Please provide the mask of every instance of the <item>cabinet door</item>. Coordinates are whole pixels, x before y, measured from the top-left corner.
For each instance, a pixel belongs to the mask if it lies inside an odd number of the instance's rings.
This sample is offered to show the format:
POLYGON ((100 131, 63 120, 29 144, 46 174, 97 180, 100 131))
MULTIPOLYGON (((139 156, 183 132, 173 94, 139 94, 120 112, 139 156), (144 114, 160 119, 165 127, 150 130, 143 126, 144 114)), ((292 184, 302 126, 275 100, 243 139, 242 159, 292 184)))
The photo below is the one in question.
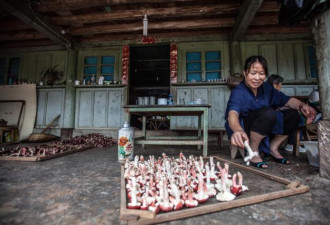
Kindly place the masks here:
POLYGON ((47 91, 45 90, 38 90, 37 99, 37 114, 36 123, 36 127, 44 126, 45 124, 46 107, 47 97, 47 91))
POLYGON ((226 106, 225 91, 225 87, 213 87, 215 88, 210 88, 210 98, 211 109, 209 121, 209 129, 216 128, 223 128, 224 126, 225 121, 224 119, 226 106))
POLYGON ((96 90, 95 92, 94 99, 94 103, 93 122, 93 127, 99 128, 102 127, 106 127, 107 121, 106 122, 107 116, 106 117, 107 101, 107 91, 103 90, 102 91, 96 90))
MULTIPOLYGON (((202 87, 204 88, 194 88, 193 91, 193 100, 200 98, 203 99, 205 104, 209 103, 208 102, 208 88, 206 87, 202 87)), ((199 117, 195 116, 193 117, 192 118, 192 127, 197 129, 198 127, 198 118, 199 117)), ((209 117, 210 119, 210 114, 209 117)), ((203 126, 203 123, 202 124, 203 126)))
POLYGON ((38 98, 37 111, 36 128, 42 128, 47 126, 57 115, 62 115, 59 119, 55 124, 55 125, 59 125, 61 127, 63 126, 63 122, 64 102, 65 90, 63 89, 53 89, 49 90, 45 89, 46 90, 38 90, 38 98))
POLYGON ((314 90, 313 86, 305 86, 301 87, 296 87, 296 95, 299 96, 309 96, 312 91, 314 90))
POLYGON ((295 88, 293 87, 285 87, 287 86, 281 88, 281 92, 282 92, 287 95, 290 96, 295 96, 296 95, 295 92, 295 88))
POLYGON ((108 92, 108 97, 109 99, 108 104, 109 102, 108 110, 107 115, 108 113, 108 127, 117 127, 117 128, 121 127, 122 124, 124 119, 124 111, 122 108, 122 90, 112 90, 108 92))
POLYGON ((46 124, 45 125, 49 124, 57 115, 61 115, 61 116, 58 121, 54 124, 56 125, 60 124, 61 126, 63 122, 63 116, 64 96, 64 89, 61 90, 50 90, 48 91, 47 102, 46 121, 45 120, 46 124))
POLYGON ((84 91, 78 91, 78 99, 76 109, 77 109, 76 116, 76 128, 88 128, 92 127, 93 117, 93 107, 94 91, 88 90, 84 91))
MULTIPOLYGON (((174 117, 175 116, 171 117, 171 128, 173 129, 188 128, 192 128, 192 118, 187 116, 178 116, 174 117)), ((179 98, 184 98, 186 103, 193 101, 193 99, 191 93, 191 88, 178 88, 177 91, 177 103, 179 100, 179 98)))

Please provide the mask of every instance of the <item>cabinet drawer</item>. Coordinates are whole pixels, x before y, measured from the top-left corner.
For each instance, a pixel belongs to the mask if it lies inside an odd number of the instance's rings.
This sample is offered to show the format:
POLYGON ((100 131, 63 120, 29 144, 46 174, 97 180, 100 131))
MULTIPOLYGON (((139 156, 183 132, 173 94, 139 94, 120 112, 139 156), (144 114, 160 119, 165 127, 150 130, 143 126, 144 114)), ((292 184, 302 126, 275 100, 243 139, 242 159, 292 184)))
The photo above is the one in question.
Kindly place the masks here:
POLYGON ((312 91, 313 91, 313 87, 298 87, 300 88, 296 88, 296 95, 299 96, 309 96, 312 91))

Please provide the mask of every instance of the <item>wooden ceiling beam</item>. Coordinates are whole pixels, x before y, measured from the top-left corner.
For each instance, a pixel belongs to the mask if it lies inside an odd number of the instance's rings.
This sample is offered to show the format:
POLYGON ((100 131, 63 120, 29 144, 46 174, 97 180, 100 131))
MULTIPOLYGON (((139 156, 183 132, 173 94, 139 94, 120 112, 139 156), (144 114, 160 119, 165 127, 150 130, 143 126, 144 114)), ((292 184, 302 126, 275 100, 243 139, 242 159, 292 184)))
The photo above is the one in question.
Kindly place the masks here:
MULTIPOLYGON (((45 12, 63 10, 69 9, 72 10, 76 10, 94 7, 100 7, 109 5, 109 6, 113 5, 130 4, 139 4, 166 3, 164 4, 179 2, 197 2, 193 0, 63 0, 59 1, 49 0, 43 0, 35 3, 35 7, 37 11, 45 12)), ((199 2, 203 2, 205 1, 201 1, 199 2)))
POLYGON ((240 11, 236 19, 235 24, 230 34, 230 39, 233 41, 238 41, 242 39, 247 29, 263 2, 263 0, 244 0, 241 7, 240 11))
MULTIPOLYGON (((186 37, 198 36, 221 35, 226 35, 227 37, 228 31, 229 29, 216 30, 212 29, 213 30, 200 30, 199 32, 191 31, 184 31, 160 33, 153 33, 151 36, 157 39, 160 38, 165 38, 186 37)), ((125 40, 137 40, 142 38, 142 34, 114 34, 108 35, 110 34, 105 34, 103 35, 99 35, 91 37, 84 37, 80 39, 80 43, 101 42, 113 41, 118 40, 118 41, 125 40)))
POLYGON ((44 19, 37 15, 33 10, 28 8, 25 1, 17 0, 0 0, 0 3, 3 8, 10 13, 15 16, 26 24, 32 27, 42 34, 44 35, 53 41, 67 48, 72 48, 73 44, 69 37, 62 34, 60 29, 44 19))
MULTIPOLYGON (((148 28, 150 35, 153 29, 154 30, 189 29, 217 28, 230 27, 234 24, 234 18, 226 18, 222 19, 213 19, 181 21, 173 21, 165 22, 149 23, 148 28)), ((142 31, 143 28, 142 23, 131 23, 111 25, 92 26, 88 27, 83 27, 71 28, 68 32, 73 35, 99 34, 104 33, 122 33, 129 32, 142 31)))
POLYGON ((150 8, 138 10, 115 10, 108 13, 103 12, 97 13, 89 13, 73 16, 61 16, 52 18, 53 22, 60 25, 68 25, 86 23, 93 23, 97 22, 125 20, 143 19, 144 14, 148 15, 149 19, 155 18, 159 19, 160 18, 191 16, 198 16, 217 15, 237 13, 239 7, 239 3, 224 3, 224 4, 191 6, 178 7, 162 8, 150 8))
POLYGON ((17 40, 15 41, 22 40, 41 39, 43 39, 48 38, 36 31, 32 31, 22 32, 14 31, 16 32, 1 32, 0 35, 0 41, 13 40, 17 40))

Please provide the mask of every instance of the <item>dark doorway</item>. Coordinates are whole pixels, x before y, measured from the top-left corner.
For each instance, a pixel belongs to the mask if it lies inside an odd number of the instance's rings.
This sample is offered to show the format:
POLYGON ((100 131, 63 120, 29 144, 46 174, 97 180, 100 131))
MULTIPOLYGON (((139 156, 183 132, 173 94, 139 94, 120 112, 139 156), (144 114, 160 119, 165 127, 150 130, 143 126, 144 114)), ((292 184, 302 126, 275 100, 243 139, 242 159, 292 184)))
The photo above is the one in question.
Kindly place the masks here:
MULTIPOLYGON (((134 46, 130 47, 130 63, 129 94, 129 104, 135 105, 138 97, 153 96, 157 98, 163 97, 167 98, 170 93, 170 45, 155 45, 151 46, 134 46)), ((141 128, 141 124, 136 118, 132 116, 131 121, 131 125, 135 127, 141 128)))

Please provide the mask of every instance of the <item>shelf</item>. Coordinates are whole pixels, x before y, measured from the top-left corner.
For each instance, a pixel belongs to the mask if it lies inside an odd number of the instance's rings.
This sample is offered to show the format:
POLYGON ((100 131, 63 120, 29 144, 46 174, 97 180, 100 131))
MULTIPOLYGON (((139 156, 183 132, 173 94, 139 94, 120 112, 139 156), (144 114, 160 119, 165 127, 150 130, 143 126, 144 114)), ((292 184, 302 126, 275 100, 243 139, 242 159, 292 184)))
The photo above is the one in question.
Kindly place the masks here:
POLYGON ((155 90, 153 89, 162 90, 168 90, 171 88, 169 87, 134 87, 133 90, 155 90))

